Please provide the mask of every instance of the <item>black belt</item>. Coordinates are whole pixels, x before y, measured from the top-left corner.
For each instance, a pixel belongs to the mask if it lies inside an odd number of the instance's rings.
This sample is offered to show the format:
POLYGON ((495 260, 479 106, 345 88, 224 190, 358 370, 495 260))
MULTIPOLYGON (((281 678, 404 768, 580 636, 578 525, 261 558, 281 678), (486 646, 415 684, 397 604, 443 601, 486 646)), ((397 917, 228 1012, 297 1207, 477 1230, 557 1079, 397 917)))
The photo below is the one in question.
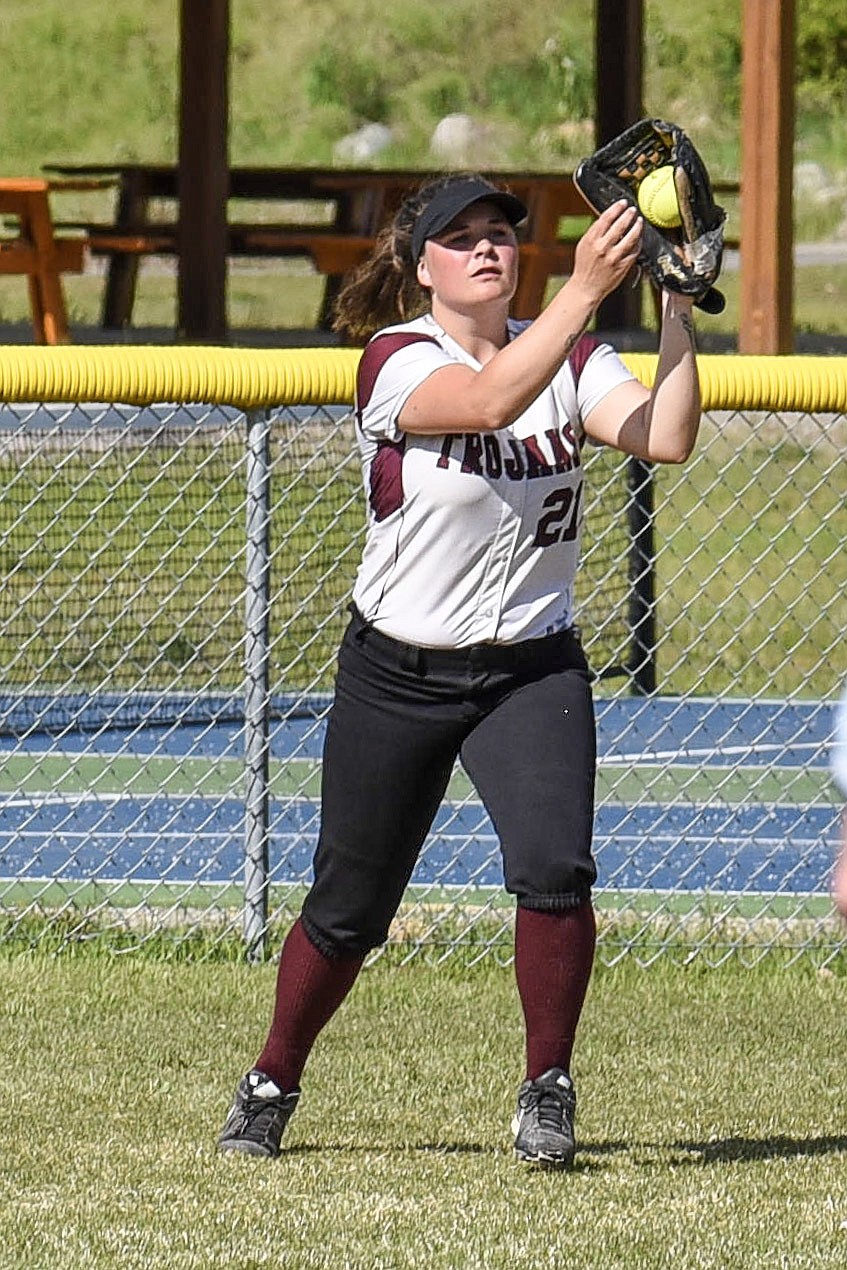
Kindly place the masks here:
POLYGON ((397 658, 398 663, 406 668, 422 671, 427 667, 448 671, 515 670, 545 662, 568 648, 573 650, 574 661, 579 665, 584 664, 584 657, 576 628, 570 627, 550 635, 510 643, 482 642, 458 648, 448 648, 421 646, 401 641, 380 631, 365 619, 352 603, 350 633, 360 642, 368 641, 397 658))

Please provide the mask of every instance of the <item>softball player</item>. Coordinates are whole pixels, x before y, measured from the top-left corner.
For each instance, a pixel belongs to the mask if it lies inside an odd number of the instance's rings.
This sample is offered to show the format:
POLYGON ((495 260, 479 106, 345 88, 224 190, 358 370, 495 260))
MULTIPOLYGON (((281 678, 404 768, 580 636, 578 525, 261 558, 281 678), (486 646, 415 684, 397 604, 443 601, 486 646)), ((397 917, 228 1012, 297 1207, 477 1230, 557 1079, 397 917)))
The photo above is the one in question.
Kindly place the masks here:
POLYGON ((273 1019, 264 1049, 240 1083, 219 1141, 220 1148, 274 1157, 300 1094, 300 1077, 314 1041, 352 986, 367 953, 385 938, 458 757, 472 780, 499 834, 506 887, 516 898, 515 973, 525 1022, 526 1067, 513 1126, 517 1158, 562 1167, 573 1161, 575 1094, 570 1072, 572 1047, 593 961, 596 928, 590 892, 597 873, 591 852, 595 770, 595 734, 589 671, 574 623, 574 580, 578 564, 583 502, 582 447, 587 438, 648 460, 682 462, 694 447, 701 411, 689 300, 666 294, 656 386, 650 393, 628 372, 611 348, 582 335, 600 301, 620 283, 637 261, 642 226, 637 211, 620 202, 600 215, 576 247, 573 275, 534 323, 517 323, 507 318, 519 267, 515 228, 528 214, 517 198, 475 176, 451 176, 427 185, 403 205, 368 262, 339 297, 337 328, 367 344, 358 372, 356 415, 368 509, 367 537, 342 646, 323 759, 322 818, 311 889, 282 949, 273 1019))

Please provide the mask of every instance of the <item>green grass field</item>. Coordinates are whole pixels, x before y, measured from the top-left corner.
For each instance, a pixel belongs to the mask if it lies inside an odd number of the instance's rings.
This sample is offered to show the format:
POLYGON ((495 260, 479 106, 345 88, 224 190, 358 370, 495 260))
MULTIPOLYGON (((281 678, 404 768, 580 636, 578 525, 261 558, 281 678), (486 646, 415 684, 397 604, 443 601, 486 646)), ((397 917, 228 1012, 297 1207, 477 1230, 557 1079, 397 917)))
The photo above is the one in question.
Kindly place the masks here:
POLYGON ((589 995, 573 1070, 579 1093, 577 1165, 570 1175, 536 1172, 513 1161, 509 1128, 522 1059, 521 1025, 510 969, 379 965, 364 972, 346 1005, 317 1043, 283 1158, 270 1163, 217 1156, 214 1143, 235 1082, 265 1037, 275 968, 110 959, 83 954, 58 960, 36 956, 1 962, 0 1028, 6 1109, 0 1173, 0 1267, 4 1270, 206 1270, 210 1267, 379 1270, 528 1270, 569 1265, 585 1270, 840 1270, 847 1261, 847 1117, 843 1100, 845 966, 817 975, 808 970, 673 967, 597 969, 589 995))

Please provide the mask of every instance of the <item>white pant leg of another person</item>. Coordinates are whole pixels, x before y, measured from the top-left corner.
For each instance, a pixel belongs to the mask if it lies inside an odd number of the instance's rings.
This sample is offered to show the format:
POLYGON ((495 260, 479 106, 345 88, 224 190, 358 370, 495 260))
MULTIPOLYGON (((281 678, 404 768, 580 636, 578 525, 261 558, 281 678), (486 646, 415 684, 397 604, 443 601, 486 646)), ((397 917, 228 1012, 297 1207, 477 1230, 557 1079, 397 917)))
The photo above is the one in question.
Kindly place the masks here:
MULTIPOLYGON (((833 778, 841 794, 847 803, 847 689, 846 687, 836 711, 834 742, 831 759, 831 769, 833 778)), ((847 918, 847 805, 842 810, 840 830, 840 841, 832 881, 832 893, 836 906, 843 917, 847 918)))

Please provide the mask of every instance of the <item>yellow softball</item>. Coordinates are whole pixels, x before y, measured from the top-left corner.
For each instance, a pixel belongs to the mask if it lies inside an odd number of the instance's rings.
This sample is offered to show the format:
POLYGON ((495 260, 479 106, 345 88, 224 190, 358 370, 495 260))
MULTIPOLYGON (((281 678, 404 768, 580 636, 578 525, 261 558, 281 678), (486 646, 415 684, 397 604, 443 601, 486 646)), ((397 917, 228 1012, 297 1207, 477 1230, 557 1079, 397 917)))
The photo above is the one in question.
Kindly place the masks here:
POLYGON ((652 224, 661 229, 677 228, 681 223, 681 219, 674 180, 674 169, 672 165, 665 165, 648 173, 640 183, 637 193, 638 205, 645 218, 652 224))

